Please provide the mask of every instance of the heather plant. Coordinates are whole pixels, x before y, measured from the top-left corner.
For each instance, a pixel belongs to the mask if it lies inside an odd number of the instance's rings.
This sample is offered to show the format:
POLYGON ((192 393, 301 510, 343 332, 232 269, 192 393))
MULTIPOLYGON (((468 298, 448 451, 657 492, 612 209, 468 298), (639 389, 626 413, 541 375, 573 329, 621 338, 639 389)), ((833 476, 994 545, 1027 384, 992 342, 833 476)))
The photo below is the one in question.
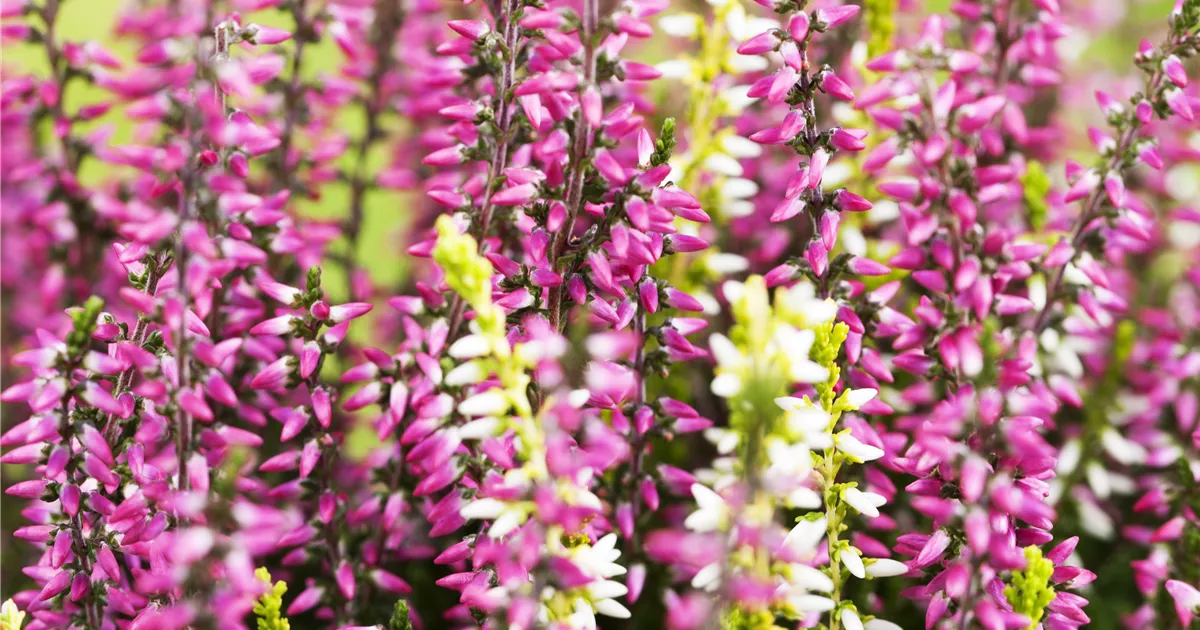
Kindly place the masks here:
POLYGON ((1200 0, 1140 3, 1039 0, 711 0, 707 3, 660 0, 136 0, 117 9, 89 0, 6 0, 0 3, 0 279, 3 386, 3 629, 388 628, 763 630, 1194 628, 1200 613, 1200 99, 1191 79, 1200 51, 1200 0), (71 26, 103 13, 99 39, 76 37, 71 26))

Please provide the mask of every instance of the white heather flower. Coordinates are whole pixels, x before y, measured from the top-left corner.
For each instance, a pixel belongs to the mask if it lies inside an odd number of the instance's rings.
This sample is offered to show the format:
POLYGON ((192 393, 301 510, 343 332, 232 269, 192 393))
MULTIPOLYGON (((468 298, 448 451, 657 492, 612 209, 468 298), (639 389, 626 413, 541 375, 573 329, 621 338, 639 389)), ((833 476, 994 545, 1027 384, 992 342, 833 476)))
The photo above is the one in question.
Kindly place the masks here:
POLYGON ((627 619, 631 617, 631 612, 623 605, 612 599, 603 599, 593 602, 593 604, 597 613, 610 617, 622 619, 627 619))
POLYGON ((873 518, 879 516, 878 507, 886 504, 886 499, 877 493, 860 491, 856 488, 848 488, 842 492, 843 499, 857 511, 862 514, 873 518))
POLYGON ((572 628, 583 630, 590 630, 596 628, 597 624, 594 612, 592 607, 586 599, 582 598, 576 598, 573 612, 566 622, 572 628))
POLYGON ((779 326, 775 331, 773 340, 788 358, 789 377, 795 382, 812 383, 822 382, 828 378, 828 369, 812 361, 808 358, 811 347, 815 339, 815 332, 809 329, 797 330, 789 326, 779 326))
POLYGON ((471 361, 459 365, 449 372, 445 377, 443 381, 446 385, 458 387, 477 383, 482 381, 486 376, 478 362, 471 361))
POLYGON ((676 59, 658 63, 655 67, 661 73, 664 78, 671 79, 684 79, 691 76, 694 72, 694 68, 692 63, 686 60, 676 59))
POLYGON ((498 517, 508 508, 507 504, 497 499, 491 498, 483 498, 471 502, 463 506, 460 510, 462 517, 470 520, 474 519, 483 520, 492 520, 498 517))
POLYGON ((834 584, 830 578, 818 568, 802 564, 792 563, 789 567, 790 578, 791 585, 811 591, 826 592, 830 592, 834 589, 834 584))
POLYGON ((691 490, 699 508, 685 519, 685 527, 695 532, 702 533, 723 529, 726 525, 729 513, 729 508, 723 498, 712 490, 701 484, 692 484, 691 490))
POLYGON ((488 354, 491 350, 491 345, 487 337, 481 334, 472 334, 463 337, 452 344, 447 352, 453 358, 462 360, 474 358, 488 354))
POLYGON ((798 612, 805 613, 815 613, 826 612, 833 609, 835 603, 829 598, 817 595, 807 594, 800 594, 802 595, 789 596, 788 601, 798 612))
POLYGON ((811 470, 811 451, 804 443, 790 444, 780 439, 772 439, 767 445, 767 456, 771 465, 767 472, 767 478, 777 478, 794 479, 806 477, 811 470))
POLYGON ((721 570, 719 563, 712 563, 704 567, 693 576, 691 583, 692 587, 698 589, 708 591, 713 591, 720 586, 721 570))
POLYGON ((853 547, 849 547, 842 550, 838 553, 838 558, 851 574, 861 579, 866 575, 864 565, 858 551, 853 547))
POLYGON ((1112 490, 1108 472, 1103 465, 1095 461, 1091 461, 1085 467, 1085 473, 1088 483, 1097 499, 1102 500, 1106 500, 1111 496, 1112 490))
POLYGON ((873 461, 880 458, 884 455, 884 451, 874 446, 868 445, 863 443, 849 433, 840 433, 835 438, 835 442, 838 450, 844 454, 849 456, 860 463, 863 462, 873 461))
POLYGON ((827 187, 827 189, 837 188, 843 183, 849 180, 857 171, 857 167, 852 167, 850 162, 846 160, 835 161, 827 166, 823 174, 822 181, 822 185, 827 187))
POLYGON ((596 599, 612 599, 624 596, 628 593, 628 588, 622 583, 611 580, 601 580, 589 584, 586 588, 590 596, 596 599))
POLYGON ((1126 465, 1132 465, 1145 463, 1147 456, 1146 449, 1140 445, 1127 439, 1114 429, 1108 428, 1101 433, 1101 442, 1106 452, 1119 462, 1126 465))
POLYGON ((819 542, 824 539, 826 532, 826 519, 822 517, 815 520, 801 520, 793 527, 785 537, 783 544, 802 557, 808 557, 815 556, 819 542))
MULTIPOLYGON (((734 134, 727 134, 720 139, 721 149, 731 156, 738 158, 753 158, 762 155, 762 147, 760 144, 741 136, 734 134)), ((747 195, 741 195, 744 197, 752 196, 753 192, 747 195)), ((755 193, 758 185, 754 185, 755 193)))
MULTIPOLYGON (((717 189, 721 211, 724 216, 734 218, 746 216, 753 213, 756 205, 750 200, 758 191, 758 185, 751 180, 738 177, 726 178, 719 184, 717 189)), ((737 301, 731 299, 732 303, 737 301)))
POLYGON ((496 416, 505 412, 510 407, 507 399, 499 390, 493 389, 472 396, 462 401, 458 406, 458 412, 465 416, 496 416))
POLYGON ((863 257, 868 255, 868 244, 861 230, 853 226, 844 226, 838 233, 839 241, 847 252, 856 256, 863 257))
POLYGON ((459 437, 464 440, 473 439, 481 439, 494 436, 500 427, 500 420, 495 417, 484 417, 466 423, 458 428, 457 432, 459 437))
POLYGON ((744 171, 743 167, 737 159, 724 153, 713 153, 706 157, 703 163, 707 170, 715 173, 732 177, 741 177, 744 171))
POLYGON ((748 96, 750 85, 734 85, 721 90, 718 96, 728 112, 732 115, 739 114, 757 100, 748 96))
POLYGON ((837 312, 838 306, 832 299, 824 299, 816 297, 815 288, 811 283, 803 282, 794 285, 782 294, 781 302, 786 311, 803 315, 806 327, 827 322, 833 319, 837 312))
POLYGON ((740 440, 739 434, 735 431, 723 428, 715 427, 704 430, 704 435, 716 448, 719 454, 723 455, 727 455, 733 452, 736 448, 740 440))
POLYGON ((902 575, 908 572, 908 567, 903 563, 892 559, 884 558, 878 558, 873 560, 870 564, 866 566, 866 573, 869 577, 876 578, 892 577, 902 575))
POLYGON ((704 261, 709 270, 718 275, 728 275, 742 272, 749 268, 749 261, 745 258, 739 255, 726 253, 716 253, 705 257, 704 261))
POLYGON ((659 19, 658 23, 661 30, 668 35, 673 37, 688 38, 694 38, 698 33, 701 26, 701 22, 699 16, 689 13, 681 13, 665 16, 659 19))
POLYGON ((868 403, 875 398, 878 392, 872 388, 849 389, 845 395, 847 402, 855 411, 868 403))
POLYGON ((814 510, 823 506, 823 500, 820 494, 809 488, 801 486, 791 491, 785 499, 786 505, 790 508, 814 510))
POLYGON ((840 613, 840 619, 843 627, 847 630, 864 630, 864 626, 856 611, 850 608, 843 608, 840 613))
POLYGON ((591 396, 590 390, 585 389, 577 389, 571 391, 568 395, 567 400, 569 405, 574 408, 579 409, 586 405, 591 396))
POLYGON ((570 554, 573 561, 588 575, 600 578, 608 578, 625 574, 627 569, 616 561, 622 553, 616 548, 617 536, 611 533, 606 535, 592 545, 583 545, 572 549, 570 554))
POLYGON ((864 626, 864 630, 903 630, 900 626, 892 622, 877 618, 867 622, 864 626))

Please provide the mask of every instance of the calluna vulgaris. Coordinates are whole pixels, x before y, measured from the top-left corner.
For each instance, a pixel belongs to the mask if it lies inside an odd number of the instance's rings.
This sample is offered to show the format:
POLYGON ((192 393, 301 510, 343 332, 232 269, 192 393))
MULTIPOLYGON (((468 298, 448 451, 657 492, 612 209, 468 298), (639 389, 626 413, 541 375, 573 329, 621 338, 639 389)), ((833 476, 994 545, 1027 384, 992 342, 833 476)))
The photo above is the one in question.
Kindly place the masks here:
POLYGON ((0 33, 8 51, 0 87, 4 408, 3 629, 388 628, 763 630, 1186 628, 1200 625, 1200 117, 1200 91, 1188 77, 1200 54, 1200 0, 1129 3, 1112 0, 677 0, 131 0, 120 6, 105 42, 70 39, 71 16, 109 14, 98 0, 2 0, 0 33), (381 200, 406 249, 399 282, 380 280, 368 214, 381 200), (1096 53, 1142 22, 1147 36, 1116 73, 1101 70, 1096 53))

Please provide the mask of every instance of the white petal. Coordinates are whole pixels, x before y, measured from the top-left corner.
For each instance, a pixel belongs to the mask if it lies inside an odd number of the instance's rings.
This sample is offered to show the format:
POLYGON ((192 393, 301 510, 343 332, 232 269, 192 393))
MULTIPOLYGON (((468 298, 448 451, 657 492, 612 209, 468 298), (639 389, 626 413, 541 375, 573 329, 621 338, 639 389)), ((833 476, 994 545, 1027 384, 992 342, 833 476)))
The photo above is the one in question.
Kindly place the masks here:
POLYGON ((847 630, 864 630, 863 623, 855 611, 849 608, 844 608, 840 614, 840 619, 843 627, 847 630))
POLYGON ((690 489, 692 494, 698 505, 703 509, 725 509, 726 503, 720 495, 702 484, 694 483, 690 489))
POLYGON ((746 270, 749 266, 749 261, 745 258, 735 254, 717 253, 706 257, 705 262, 709 270, 719 275, 724 275, 738 273, 746 270))
POLYGON ((826 535, 826 520, 822 517, 815 521, 803 520, 797 523, 786 536, 783 544, 793 550, 801 554, 815 553, 818 542, 826 535))
POLYGON ((869 402, 874 399, 878 392, 872 388, 862 388, 849 390, 846 395, 847 402, 851 405, 853 409, 858 409, 869 402))
POLYGON ((695 575, 691 581, 691 585, 695 588, 705 590, 712 590, 719 586, 720 580, 720 565, 715 562, 704 567, 695 575))
POLYGON ((1076 467, 1081 459, 1082 451, 1082 446, 1080 440, 1069 440, 1059 452, 1058 462, 1056 466, 1056 472, 1059 477, 1063 477, 1069 475, 1076 467))
POLYGON ((609 580, 594 582, 587 586, 588 593, 595 599, 610 599, 624 596, 628 593, 628 589, 625 585, 615 581, 609 580))
POLYGON ((500 391, 493 389, 470 397, 462 401, 458 406, 458 411, 465 416, 497 416, 506 411, 509 407, 507 399, 500 391))
POLYGON ((1101 441, 1104 448, 1112 457, 1122 464, 1131 465, 1145 463, 1147 456, 1146 449, 1140 445, 1127 439, 1112 428, 1102 432, 1101 441))
POLYGON ((577 389, 569 392, 567 399, 570 406, 577 409, 582 408, 590 398, 591 395, 589 390, 585 389, 577 389))
POLYGON ((691 75, 693 71, 693 64, 685 60, 669 60, 656 64, 656 69, 660 71, 663 77, 669 79, 680 79, 685 78, 691 75))
POLYGON ((482 356, 489 353, 490 349, 490 344, 487 338, 480 334, 472 334, 464 337, 453 343, 447 352, 451 357, 462 360, 482 356))
POLYGON ((494 417, 486 417, 468 422, 457 429, 457 433, 460 439, 466 440, 471 439, 481 439, 495 435, 500 424, 499 419, 494 417))
POLYGON ((596 628, 596 620, 591 604, 582 598, 576 600, 573 612, 569 619, 570 626, 579 629, 591 629, 596 628))
POLYGON ((831 610, 834 605, 833 601, 828 598, 815 595, 802 595, 795 597, 789 598, 789 602, 796 608, 798 612, 823 612, 831 610))
MULTIPOLYGON (((734 134, 728 134, 721 138, 721 147, 727 153, 738 158, 752 158, 757 157, 762 154, 762 147, 760 144, 741 136, 734 134)), ((757 185, 755 185, 755 192, 757 192, 757 185)), ((754 195, 753 191, 750 195, 754 195)))
POLYGON ((721 153, 711 153, 704 161, 704 166, 709 170, 713 172, 731 177, 741 177, 744 171, 739 161, 734 157, 721 153))
POLYGON ((728 338, 720 334, 715 334, 709 337, 709 344, 714 358, 719 365, 736 367, 741 365, 745 362, 746 358, 728 338))
POLYGON ((768 60, 764 57, 759 56, 733 55, 726 59, 727 64, 734 73, 739 74, 746 74, 765 70, 769 65, 768 60))
POLYGON ((865 630, 903 630, 900 625, 881 619, 877 618, 868 622, 864 625, 865 630))
POLYGON ((458 365, 446 375, 443 382, 447 385, 457 387, 478 383, 483 380, 486 376, 478 363, 473 361, 458 365))
POLYGON ((848 488, 843 493, 844 500, 862 514, 873 518, 880 516, 877 507, 873 504, 874 500, 868 497, 868 493, 864 493, 856 488, 848 488))
POLYGON ((461 517, 468 519, 491 520, 496 518, 508 508, 507 504, 497 499, 491 498, 485 498, 476 500, 463 506, 460 510, 461 517))
POLYGON ((789 493, 787 497, 787 503, 789 507, 803 509, 815 509, 821 507, 823 503, 822 497, 815 491, 806 487, 799 487, 789 493))
POLYGON ((605 599, 594 602, 595 610, 600 614, 610 617, 623 619, 627 619, 631 617, 631 612, 625 607, 619 603, 611 599, 605 599))
POLYGON ((523 514, 517 510, 508 510, 495 520, 489 530, 488 535, 492 538, 501 538, 516 529, 521 525, 523 518, 523 514))
POLYGON ((824 592, 831 592, 834 587, 832 580, 823 572, 815 567, 799 564, 790 564, 791 583, 796 586, 806 590, 824 592))
POLYGON ((865 568, 861 558, 855 549, 849 548, 839 552, 838 556, 843 565, 849 570, 852 575, 861 579, 865 577, 865 568))
POLYGON ((690 13, 681 13, 662 17, 658 20, 658 24, 662 31, 668 35, 675 37, 690 38, 695 37, 698 31, 698 16, 690 13))
POLYGON ((884 455, 884 451, 874 446, 868 445, 863 443, 848 433, 837 435, 835 440, 838 450, 860 462, 872 461, 880 458, 884 455))
POLYGON ((713 393, 724 398, 729 398, 737 395, 742 389, 742 384, 741 379, 738 375, 731 373, 724 373, 714 378, 711 384, 711 389, 713 393))
POLYGON ((809 383, 819 383, 828 379, 829 375, 828 369, 812 361, 806 360, 796 360, 794 359, 790 361, 789 370, 789 375, 792 380, 796 382, 809 383))
POLYGON ((892 559, 884 558, 878 558, 865 568, 868 576, 875 578, 880 578, 897 576, 902 575, 908 572, 908 567, 903 563, 892 559))
POLYGON ((1109 478, 1108 471, 1100 463, 1093 461, 1086 466, 1085 471, 1088 483, 1097 499, 1102 500, 1106 500, 1111 496, 1112 490, 1109 478))

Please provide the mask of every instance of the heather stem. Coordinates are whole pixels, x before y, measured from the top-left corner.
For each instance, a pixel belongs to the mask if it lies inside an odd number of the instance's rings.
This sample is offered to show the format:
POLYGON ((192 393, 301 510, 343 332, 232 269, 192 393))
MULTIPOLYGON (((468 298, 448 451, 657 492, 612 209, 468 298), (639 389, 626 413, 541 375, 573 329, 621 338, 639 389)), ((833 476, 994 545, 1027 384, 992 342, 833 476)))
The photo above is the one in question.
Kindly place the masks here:
MULTIPOLYGON (((499 101, 494 124, 496 129, 496 145, 488 170, 487 181, 484 192, 486 198, 478 216, 477 244, 480 250, 488 234, 494 211, 491 197, 507 164, 512 121, 515 113, 512 92, 516 79, 518 48, 520 29, 514 18, 522 0, 503 0, 501 12, 496 18, 498 22, 503 22, 504 56, 500 80, 495 93, 499 101)), ((456 293, 450 304, 449 340, 456 339, 465 314, 466 302, 456 293)))
POLYGON ((307 0, 296 0, 292 5, 292 14, 295 25, 295 48, 291 61, 290 80, 284 95, 287 114, 280 138, 280 145, 277 151, 277 170, 286 179, 291 171, 288 163, 288 159, 300 108, 303 101, 302 67, 306 43, 313 27, 308 22, 306 16, 307 0))
MULTIPOLYGON (((148 263, 146 286, 145 293, 152 296, 156 294, 158 284, 163 274, 165 262, 161 254, 155 254, 148 263)), ((147 314, 140 314, 130 339, 131 343, 138 347, 142 346, 149 332, 149 320, 147 314)), ((137 366, 130 366, 119 375, 116 385, 113 390, 113 396, 118 397, 131 389, 134 376, 137 370, 137 366)), ((120 424, 115 414, 109 414, 104 425, 104 435, 107 442, 111 445, 115 444, 119 434, 120 424)))
MULTIPOLYGON (((1097 213, 1105 196, 1103 182, 1106 175, 1113 172, 1120 172, 1124 159, 1137 137, 1142 123, 1135 117, 1129 117, 1128 126, 1120 136, 1109 160, 1100 176, 1100 183, 1092 190, 1085 203, 1082 211, 1074 226, 1071 239, 1072 255, 1068 262, 1060 266, 1047 289, 1046 303, 1038 314, 1032 330, 1038 336, 1048 325, 1051 312, 1056 304, 1067 267, 1074 263, 1081 252, 1081 247, 1088 233, 1087 228, 1097 217, 1097 213)), ((1163 71, 1160 67, 1154 71, 1148 82, 1148 91, 1152 96, 1161 85, 1164 77, 1163 71)))
MULTIPOLYGON (((587 168, 587 154, 591 144, 592 129, 584 112, 582 97, 594 85, 596 70, 596 32, 598 21, 598 0, 584 0, 581 31, 581 39, 583 46, 583 79, 580 85, 581 103, 576 115, 574 140, 571 157, 571 173, 566 193, 567 216, 563 225, 556 234, 549 252, 549 262, 552 269, 557 269, 557 264, 574 229, 574 224, 583 201, 584 176, 587 168)), ((562 316, 563 286, 553 288, 550 294, 549 315, 552 327, 561 332, 563 325, 562 316)))

